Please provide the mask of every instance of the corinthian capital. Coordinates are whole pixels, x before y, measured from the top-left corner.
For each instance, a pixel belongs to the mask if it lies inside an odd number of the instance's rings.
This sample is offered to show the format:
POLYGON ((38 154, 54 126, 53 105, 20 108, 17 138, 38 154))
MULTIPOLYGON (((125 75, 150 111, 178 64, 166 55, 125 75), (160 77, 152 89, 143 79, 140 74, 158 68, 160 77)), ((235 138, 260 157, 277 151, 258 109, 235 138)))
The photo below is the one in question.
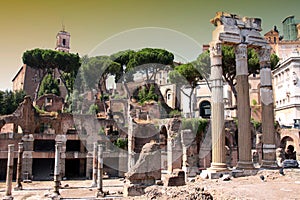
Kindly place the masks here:
POLYGON ((221 56, 222 54, 222 43, 220 42, 214 42, 210 44, 210 51, 212 56, 221 56))
POLYGON ((270 61, 271 47, 268 45, 264 46, 259 50, 259 58, 260 62, 266 62, 270 61))
POLYGON ((247 45, 245 44, 240 44, 236 46, 235 49, 235 53, 236 59, 244 59, 246 58, 247 60, 247 45))

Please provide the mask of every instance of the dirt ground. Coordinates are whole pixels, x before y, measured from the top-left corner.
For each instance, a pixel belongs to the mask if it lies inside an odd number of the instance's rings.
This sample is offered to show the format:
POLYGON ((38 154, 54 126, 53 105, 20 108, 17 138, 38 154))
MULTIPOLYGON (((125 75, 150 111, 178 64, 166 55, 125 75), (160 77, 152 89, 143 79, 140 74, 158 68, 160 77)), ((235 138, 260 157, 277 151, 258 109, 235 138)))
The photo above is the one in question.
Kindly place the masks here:
MULTIPOLYGON (((175 187, 151 186, 146 189, 146 194, 140 197, 122 198, 123 183, 123 179, 105 179, 103 183, 104 191, 109 191, 108 197, 119 199, 179 199, 205 199, 203 193, 212 195, 213 199, 233 199, 245 199, 249 200, 256 199, 260 200, 263 199, 277 199, 300 199, 300 169, 284 169, 285 175, 283 176, 279 174, 278 170, 260 170, 257 175, 237 178, 232 178, 228 181, 223 181, 219 179, 210 180, 197 177, 189 182, 185 186, 175 187), (261 175, 265 176, 265 182, 260 179, 261 175)), ((91 188, 91 180, 67 180, 62 182, 62 187, 60 191, 62 199, 95 199, 97 190, 96 188, 91 188)), ((23 190, 19 191, 12 191, 12 195, 15 200, 31 200, 50 199, 53 189, 54 182, 44 181, 39 182, 23 183, 23 190)), ((2 199, 5 195, 5 182, 0 182, 0 198, 2 199)), ((12 185, 15 186, 15 181, 12 185)))

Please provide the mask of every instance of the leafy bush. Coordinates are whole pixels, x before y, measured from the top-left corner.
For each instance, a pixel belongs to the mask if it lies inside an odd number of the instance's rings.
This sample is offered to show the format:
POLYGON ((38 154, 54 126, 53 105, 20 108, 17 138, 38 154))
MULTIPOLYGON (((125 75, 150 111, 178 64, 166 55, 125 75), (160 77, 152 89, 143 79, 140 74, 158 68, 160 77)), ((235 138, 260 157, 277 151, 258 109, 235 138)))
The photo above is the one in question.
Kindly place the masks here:
POLYGON ((101 127, 98 132, 98 135, 104 135, 105 133, 104 127, 101 127))
POLYGON ((180 128, 185 129, 189 129, 196 134, 199 134, 204 132, 208 123, 208 120, 204 119, 196 118, 186 118, 182 120, 182 127, 180 128))
POLYGON ((139 90, 138 95, 138 99, 139 103, 143 104, 144 102, 151 101, 151 100, 158 101, 158 96, 159 95, 155 94, 155 89, 154 85, 151 85, 149 89, 148 89, 145 87, 143 87, 143 88, 139 90))
POLYGON ((178 110, 172 110, 169 114, 169 116, 170 118, 177 117, 181 116, 181 112, 178 110))
POLYGON ((255 129, 257 129, 263 124, 259 121, 257 121, 252 118, 251 121, 251 122, 253 125, 255 129))
POLYGON ((98 105, 94 104, 92 104, 89 108, 89 109, 88 113, 91 114, 97 114, 99 112, 99 108, 98 105))
POLYGON ((118 138, 116 142, 115 141, 115 146, 117 146, 117 147, 122 149, 126 149, 128 145, 128 139, 126 138, 118 138))

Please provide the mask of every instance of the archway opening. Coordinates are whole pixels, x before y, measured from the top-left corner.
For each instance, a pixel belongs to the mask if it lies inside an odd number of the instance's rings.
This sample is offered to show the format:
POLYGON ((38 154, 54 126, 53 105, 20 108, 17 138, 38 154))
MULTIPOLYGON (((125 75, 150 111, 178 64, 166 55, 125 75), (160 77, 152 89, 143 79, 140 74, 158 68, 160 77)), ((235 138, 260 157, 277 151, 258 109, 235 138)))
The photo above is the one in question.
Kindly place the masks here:
POLYGON ((283 138, 282 139, 280 145, 280 146, 284 151, 284 153, 285 159, 289 159, 296 160, 296 154, 294 141, 291 137, 287 136, 283 138))
POLYGON ((211 114, 211 105, 209 101, 202 101, 200 104, 199 108, 200 112, 200 116, 203 118, 210 118, 211 114))

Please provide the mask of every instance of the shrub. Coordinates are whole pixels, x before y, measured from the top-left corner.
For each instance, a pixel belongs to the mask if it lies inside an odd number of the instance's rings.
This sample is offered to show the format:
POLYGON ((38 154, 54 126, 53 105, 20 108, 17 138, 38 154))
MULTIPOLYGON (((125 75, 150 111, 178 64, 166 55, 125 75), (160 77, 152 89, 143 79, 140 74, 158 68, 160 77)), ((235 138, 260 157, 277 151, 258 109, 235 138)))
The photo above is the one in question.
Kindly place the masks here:
POLYGON ((116 142, 115 141, 115 146, 117 146, 117 147, 122 149, 126 149, 128 145, 128 139, 126 138, 118 138, 116 142))

